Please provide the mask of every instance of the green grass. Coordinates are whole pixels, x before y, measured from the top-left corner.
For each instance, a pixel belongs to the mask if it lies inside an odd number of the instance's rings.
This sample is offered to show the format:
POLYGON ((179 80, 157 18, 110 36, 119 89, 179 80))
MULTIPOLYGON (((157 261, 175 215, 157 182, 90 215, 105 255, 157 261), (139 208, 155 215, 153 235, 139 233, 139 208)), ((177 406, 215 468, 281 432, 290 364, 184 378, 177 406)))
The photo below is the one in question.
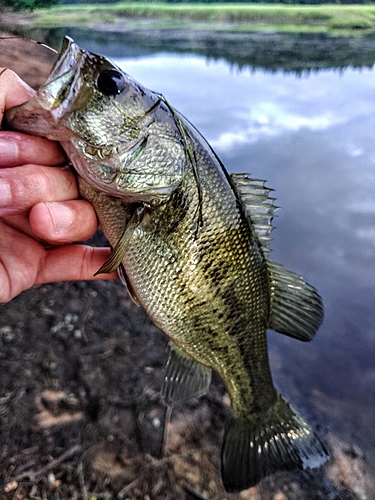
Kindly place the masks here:
POLYGON ((375 5, 316 5, 234 4, 217 3, 207 4, 176 4, 133 2, 113 4, 94 4, 74 6, 64 5, 35 11, 34 26, 42 27, 69 26, 79 26, 91 24, 113 24, 114 28, 118 25, 133 27, 144 25, 163 28, 178 27, 184 27, 196 29, 206 28, 246 31, 253 31, 269 29, 280 32, 320 32, 325 33, 363 31, 375 31, 375 5))

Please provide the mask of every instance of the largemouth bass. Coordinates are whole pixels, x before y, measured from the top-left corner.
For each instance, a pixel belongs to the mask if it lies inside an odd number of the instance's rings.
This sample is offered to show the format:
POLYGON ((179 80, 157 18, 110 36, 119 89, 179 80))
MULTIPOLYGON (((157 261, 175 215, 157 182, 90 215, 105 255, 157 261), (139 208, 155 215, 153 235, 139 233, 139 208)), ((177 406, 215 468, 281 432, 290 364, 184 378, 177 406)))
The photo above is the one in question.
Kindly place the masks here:
POLYGON ((222 453, 222 479, 227 492, 237 492, 255 485, 265 476, 277 471, 318 467, 327 460, 328 454, 324 445, 309 425, 280 395, 274 387, 269 367, 266 334, 268 328, 303 341, 312 339, 323 318, 322 302, 316 290, 301 277, 272 261, 268 256, 274 206, 270 191, 263 182, 244 174, 229 175, 213 150, 196 129, 159 94, 146 89, 106 58, 82 50, 70 38, 65 38, 60 55, 46 82, 30 101, 6 112, 5 123, 10 128, 60 141, 78 174, 81 195, 94 206, 102 228, 113 249, 111 256, 98 272, 111 272, 116 268, 134 300, 143 307, 154 322, 171 340, 162 393, 165 402, 172 406, 207 391, 212 369, 219 373, 231 399, 231 416, 226 424, 222 453))

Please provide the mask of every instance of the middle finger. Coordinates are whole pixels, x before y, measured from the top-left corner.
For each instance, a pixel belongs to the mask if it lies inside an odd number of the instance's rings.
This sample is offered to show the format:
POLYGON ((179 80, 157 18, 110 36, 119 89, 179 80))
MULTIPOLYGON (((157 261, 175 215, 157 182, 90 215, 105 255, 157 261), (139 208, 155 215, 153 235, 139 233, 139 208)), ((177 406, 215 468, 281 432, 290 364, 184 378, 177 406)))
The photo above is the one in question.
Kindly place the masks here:
POLYGON ((59 143, 40 137, 36 137, 16 132, 4 131, 0 131, 0 167, 12 167, 21 166, 26 164, 61 165, 66 161, 66 156, 59 143))
POLYGON ((11 169, 4 169, 0 170, 0 216, 27 212, 32 206, 40 202, 57 201, 63 201, 75 199, 79 196, 77 184, 75 176, 72 170, 68 167, 51 167, 36 165, 26 165, 21 167, 15 167, 11 169))

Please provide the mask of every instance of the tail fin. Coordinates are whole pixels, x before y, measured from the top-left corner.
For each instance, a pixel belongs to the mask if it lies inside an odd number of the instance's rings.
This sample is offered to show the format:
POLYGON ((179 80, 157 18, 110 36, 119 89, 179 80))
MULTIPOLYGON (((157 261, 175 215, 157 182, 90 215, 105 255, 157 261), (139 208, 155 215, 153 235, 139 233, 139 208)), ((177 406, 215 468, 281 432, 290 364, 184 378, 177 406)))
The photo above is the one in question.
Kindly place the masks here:
POLYGON ((296 413, 279 395, 277 402, 265 413, 244 422, 231 418, 226 427, 222 452, 222 478, 225 489, 229 492, 236 493, 254 486, 264 477, 276 472, 319 467, 325 463, 329 457, 327 450, 313 430, 298 413, 296 413))

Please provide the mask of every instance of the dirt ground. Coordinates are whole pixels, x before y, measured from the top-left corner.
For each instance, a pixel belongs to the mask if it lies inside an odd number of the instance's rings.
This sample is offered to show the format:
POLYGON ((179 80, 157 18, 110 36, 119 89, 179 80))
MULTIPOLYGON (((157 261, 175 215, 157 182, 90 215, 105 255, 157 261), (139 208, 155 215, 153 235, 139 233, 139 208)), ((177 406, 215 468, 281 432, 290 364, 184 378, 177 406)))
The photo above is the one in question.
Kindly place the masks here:
MULTIPOLYGON (((120 282, 97 282, 63 283, 34 287, 0 308, 0 499, 12 500, 35 499, 130 499, 155 500, 204 499, 208 500, 241 499, 262 500, 367 499, 368 483, 364 458, 359 450, 346 446, 334 437, 328 437, 333 457, 329 465, 321 470, 276 475, 264 480, 260 486, 238 495, 227 495, 221 486, 219 470, 223 426, 228 413, 225 391, 220 381, 215 376, 209 394, 173 410, 169 423, 160 395, 162 369, 166 356, 166 338, 151 322, 142 309, 133 304, 120 282)), ((1 42, 0 65, 14 69, 35 88, 42 84, 56 55, 40 46, 20 40, 1 42)), ((106 244, 99 233, 91 243, 106 244)))

